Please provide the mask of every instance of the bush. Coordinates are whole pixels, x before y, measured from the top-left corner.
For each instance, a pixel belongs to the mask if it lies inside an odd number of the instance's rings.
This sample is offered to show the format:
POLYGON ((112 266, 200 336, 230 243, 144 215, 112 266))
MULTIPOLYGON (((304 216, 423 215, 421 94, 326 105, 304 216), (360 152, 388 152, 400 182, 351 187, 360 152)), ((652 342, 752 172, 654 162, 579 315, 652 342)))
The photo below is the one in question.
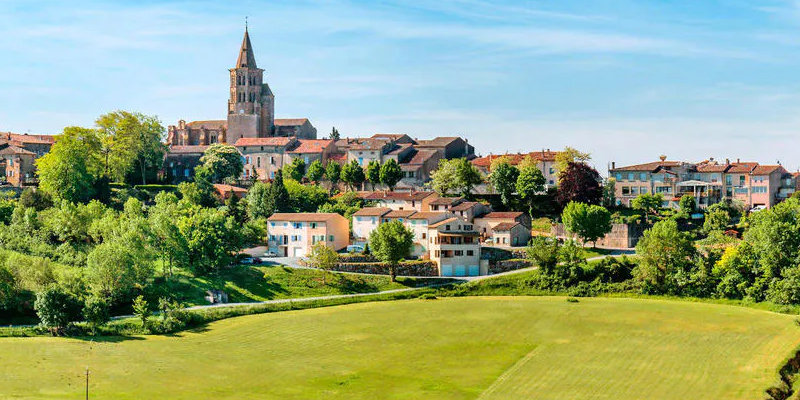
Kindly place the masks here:
POLYGON ((77 300, 56 286, 51 286, 37 293, 34 307, 43 327, 47 328, 53 335, 57 335, 73 321, 79 317, 80 306, 77 300))

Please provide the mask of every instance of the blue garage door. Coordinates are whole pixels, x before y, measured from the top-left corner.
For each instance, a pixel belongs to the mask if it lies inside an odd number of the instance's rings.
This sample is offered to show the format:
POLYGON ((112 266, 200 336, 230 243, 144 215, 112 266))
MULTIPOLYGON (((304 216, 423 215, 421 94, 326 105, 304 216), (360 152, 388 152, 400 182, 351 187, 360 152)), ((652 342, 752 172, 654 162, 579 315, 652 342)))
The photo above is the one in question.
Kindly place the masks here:
POLYGON ((479 266, 477 265, 470 265, 469 268, 469 276, 478 276, 479 274, 479 266))
POLYGON ((442 265, 441 268, 441 275, 444 276, 453 276, 453 269, 451 265, 442 265))
POLYGON ((466 276, 467 270, 466 266, 460 265, 455 267, 455 271, 454 272, 455 276, 466 276))

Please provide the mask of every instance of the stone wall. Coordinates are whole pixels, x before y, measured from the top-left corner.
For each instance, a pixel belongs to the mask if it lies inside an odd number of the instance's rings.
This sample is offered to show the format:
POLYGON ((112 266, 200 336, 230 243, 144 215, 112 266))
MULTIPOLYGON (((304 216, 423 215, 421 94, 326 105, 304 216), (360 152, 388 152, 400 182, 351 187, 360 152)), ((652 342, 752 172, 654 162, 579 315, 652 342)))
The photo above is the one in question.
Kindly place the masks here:
MULTIPOLYGON (((413 261, 400 263, 396 272, 397 276, 424 276, 428 277, 439 276, 438 268, 435 262, 429 261, 413 261)), ((371 274, 376 274, 389 275, 389 268, 387 264, 376 262, 364 262, 360 263, 342 263, 336 266, 334 270, 342 272, 351 272, 371 274)))
POLYGON ((499 261, 495 263, 491 263, 489 266, 489 274, 495 274, 515 270, 525 268, 532 266, 528 260, 513 259, 509 260, 499 261))
MULTIPOLYGON (((612 224, 612 230, 604 237, 598 240, 596 244, 601 247, 620 248, 634 248, 648 226, 644 224, 612 224)), ((574 234, 567 232, 561 223, 554 225, 552 232, 553 235, 560 238, 577 238, 574 234)))

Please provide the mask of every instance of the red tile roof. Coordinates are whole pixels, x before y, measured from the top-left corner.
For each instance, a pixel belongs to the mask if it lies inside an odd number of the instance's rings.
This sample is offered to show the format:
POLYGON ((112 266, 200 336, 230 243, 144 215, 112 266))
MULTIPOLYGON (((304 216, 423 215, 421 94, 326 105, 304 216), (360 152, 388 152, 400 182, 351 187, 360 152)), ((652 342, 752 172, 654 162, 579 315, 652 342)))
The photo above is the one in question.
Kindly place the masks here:
POLYGON ((730 164, 719 164, 713 163, 715 164, 697 164, 697 172, 726 172, 729 167, 730 169, 730 164))
POLYGON ((450 208, 451 211, 465 211, 480 204, 481 203, 475 202, 471 202, 465 201, 450 208))
POLYGON ((0 139, 3 139, 24 144, 53 144, 55 141, 55 136, 49 135, 27 134, 19 134, 8 132, 0 132, 0 139))
POLYGON ((438 137, 428 140, 418 140, 417 142, 419 147, 444 147, 460 139, 460 137, 438 137))
POLYGON ((289 137, 267 137, 265 138, 240 138, 236 141, 235 145, 236 147, 249 146, 285 146, 297 139, 289 137))
POLYGON ((517 222, 503 222, 498 224, 491 229, 496 232, 509 231, 515 227, 516 226, 521 224, 517 222))
POLYGON ((413 157, 407 161, 400 164, 405 165, 422 165, 433 157, 436 156, 437 152, 436 150, 429 150, 421 149, 417 150, 413 157))
POLYGON ((489 219, 515 219, 523 215, 523 212, 512 211, 510 212, 491 212, 483 216, 482 218, 489 219))
POLYGON ((333 140, 311 140, 299 139, 300 145, 292 150, 287 152, 296 154, 303 153, 322 153, 324 149, 328 148, 333 142, 333 140))
POLYGON ((459 196, 460 197, 440 197, 430 202, 431 205, 452 205, 457 204, 464 201, 464 198, 459 196))
POLYGON ((35 153, 32 152, 24 149, 20 147, 12 145, 10 145, 0 150, 0 154, 7 155, 30 155, 35 156, 35 153))
POLYGON ((512 165, 516 165, 518 164, 527 157, 531 157, 534 160, 539 162, 544 161, 548 161, 552 162, 555 161, 555 156, 560 152, 546 151, 542 151, 537 151, 524 154, 520 153, 499 155, 490 154, 486 156, 474 159, 471 161, 475 166, 488 169, 493 161, 501 157, 507 157, 512 165))
POLYGON ((753 169, 752 174, 755 175, 768 175, 776 171, 782 170, 784 168, 780 165, 758 165, 753 169))
POLYGON ((429 220, 435 219, 441 217, 445 217, 452 214, 442 211, 428 211, 426 212, 417 212, 407 219, 421 220, 422 219, 429 220))
POLYGON ((359 210, 352 215, 357 216, 382 216, 392 211, 390 208, 382 207, 367 207, 359 210))
POLYGON ((417 211, 415 210, 393 210, 388 213, 383 217, 388 218, 408 218, 417 213, 417 211))
POLYGON ((301 222, 324 222, 337 218, 343 218, 342 216, 336 213, 275 213, 266 220, 271 221, 278 221, 301 222))
POLYGON ((218 130, 227 127, 227 120, 205 120, 203 121, 193 121, 186 124, 189 127, 195 129, 205 128, 208 129, 214 129, 218 130))
POLYGON ((654 172, 664 167, 678 167, 682 165, 682 163, 678 161, 658 161, 649 163, 626 166, 611 169, 612 172, 621 171, 641 171, 654 172))
POLYGON ((298 126, 303 125, 309 121, 307 118, 296 118, 292 119, 275 119, 273 123, 277 126, 298 126))
POLYGON ((731 165, 727 172, 730 173, 748 173, 752 171, 759 164, 754 162, 745 162, 743 163, 736 163, 731 165))

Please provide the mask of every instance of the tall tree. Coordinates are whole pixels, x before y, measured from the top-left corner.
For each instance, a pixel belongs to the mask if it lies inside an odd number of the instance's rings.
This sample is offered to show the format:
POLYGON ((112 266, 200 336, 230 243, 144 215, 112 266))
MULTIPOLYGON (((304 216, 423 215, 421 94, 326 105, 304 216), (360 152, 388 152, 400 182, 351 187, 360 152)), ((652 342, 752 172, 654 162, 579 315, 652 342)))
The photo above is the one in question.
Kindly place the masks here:
POLYGON ((330 188, 330 192, 332 192, 341 178, 341 165, 336 162, 330 161, 326 167, 325 172, 325 179, 330 182, 331 187, 330 188))
POLYGON ((63 199, 74 202, 88 201, 94 195, 94 184, 102 172, 102 166, 100 154, 101 143, 96 130, 77 127, 66 127, 62 135, 58 136, 50 151, 36 161, 37 171, 39 177, 41 189, 58 199, 63 199))
MULTIPOLYGON (((333 270, 339 262, 338 254, 331 248, 320 241, 312 246, 307 257, 308 264, 313 267, 326 271, 333 270)), ((325 281, 327 274, 323 274, 323 285, 325 281)))
POLYGON ((654 195, 647 193, 638 196, 632 200, 631 205, 634 210, 641 211, 644 215, 647 223, 651 223, 651 218, 658 215, 658 210, 662 207, 663 199, 662 194, 656 194, 654 195))
POLYGON ((568 164, 565 170, 560 174, 557 197, 559 203, 563 208, 570 202, 574 201, 583 203, 599 205, 602 199, 602 188, 599 183, 601 179, 599 174, 596 170, 584 163, 573 163, 568 164))
POLYGON ((341 180, 347 184, 353 190, 364 182, 365 178, 364 171, 355 159, 349 163, 344 165, 341 171, 341 180))
POLYGON ((304 160, 300 158, 294 158, 292 162, 284 166, 284 175, 288 178, 300 182, 305 175, 306 171, 306 165, 304 160))
POLYGON ((306 173, 306 177, 312 182, 317 185, 321 182, 323 177, 325 173, 325 169, 322 164, 320 160, 314 160, 308 167, 306 173))
POLYGON ((655 223, 652 228, 646 230, 636 246, 636 253, 640 264, 635 270, 637 278, 648 286, 644 290, 659 293, 678 293, 678 287, 684 283, 686 274, 692 270, 697 252, 692 240, 685 234, 678 230, 677 222, 673 220, 665 220, 655 223))
POLYGON ((95 121, 102 136, 102 147, 105 175, 120 181, 137 171, 140 175, 142 184, 147 184, 147 170, 153 172, 160 169, 166 149, 163 143, 164 135, 164 129, 157 117, 134 112, 122 111, 115 111, 101 116, 95 121))
POLYGON ((338 130, 334 127, 332 127, 332 130, 330 135, 330 139, 333 140, 339 140, 340 138, 340 134, 338 130))
POLYGON ((265 219, 272 215, 274 211, 274 202, 271 196, 271 189, 269 184, 261 182, 257 182, 249 189, 246 199, 248 216, 251 220, 258 219, 265 219))
POLYGON ((483 182, 483 178, 477 168, 465 158, 448 159, 440 159, 438 167, 431 175, 431 182, 429 182, 429 186, 442 196, 446 196, 448 193, 455 192, 465 197, 469 197, 474 186, 483 182))
POLYGON ((516 183, 519 175, 519 171, 516 167, 512 165, 507 157, 501 157, 493 161, 490 167, 490 173, 488 177, 489 182, 500 195, 502 204, 507 207, 509 206, 514 192, 516 189, 516 183))
POLYGON ((529 215, 533 216, 534 203, 537 195, 545 190, 546 179, 534 161, 530 157, 526 157, 518 166, 519 170, 519 175, 516 182, 516 190, 519 196, 527 203, 529 215))
POLYGON ((243 173, 243 165, 241 155, 235 147, 224 144, 217 143, 211 145, 204 151, 203 155, 200 159, 201 164, 195 170, 196 176, 207 179, 212 183, 219 183, 231 179, 237 179, 243 173))
POLYGON ((609 211, 604 207, 597 205, 592 205, 576 202, 570 202, 565 208, 562 214, 562 220, 566 229, 581 238, 582 243, 591 242, 596 246, 596 241, 604 236, 611 231, 611 216, 609 211))
POLYGON ((401 222, 396 220, 382 224, 370 234, 369 243, 374 255, 381 261, 387 264, 389 268, 392 282, 396 281, 397 266, 401 260, 409 255, 413 242, 413 233, 401 222))
POLYGON ((373 160, 368 163, 365 169, 365 175, 366 181, 369 181, 372 187, 372 190, 375 190, 376 184, 380 184, 380 179, 381 165, 378 160, 373 160))
POLYGON ((270 186, 269 196, 272 202, 273 208, 270 214, 277 212, 287 212, 291 210, 291 207, 289 194, 283 180, 283 176, 281 170, 278 170, 275 175, 274 179, 270 186))
POLYGON ((393 191, 398 182, 402 179, 403 172, 399 164, 393 159, 390 159, 382 165, 380 171, 380 176, 379 178, 382 183, 388 187, 390 191, 393 191))
POLYGON ((590 153, 583 153, 571 147, 566 147, 555 155, 555 168, 559 176, 565 171, 566 171, 570 163, 586 163, 591 160, 590 153))

